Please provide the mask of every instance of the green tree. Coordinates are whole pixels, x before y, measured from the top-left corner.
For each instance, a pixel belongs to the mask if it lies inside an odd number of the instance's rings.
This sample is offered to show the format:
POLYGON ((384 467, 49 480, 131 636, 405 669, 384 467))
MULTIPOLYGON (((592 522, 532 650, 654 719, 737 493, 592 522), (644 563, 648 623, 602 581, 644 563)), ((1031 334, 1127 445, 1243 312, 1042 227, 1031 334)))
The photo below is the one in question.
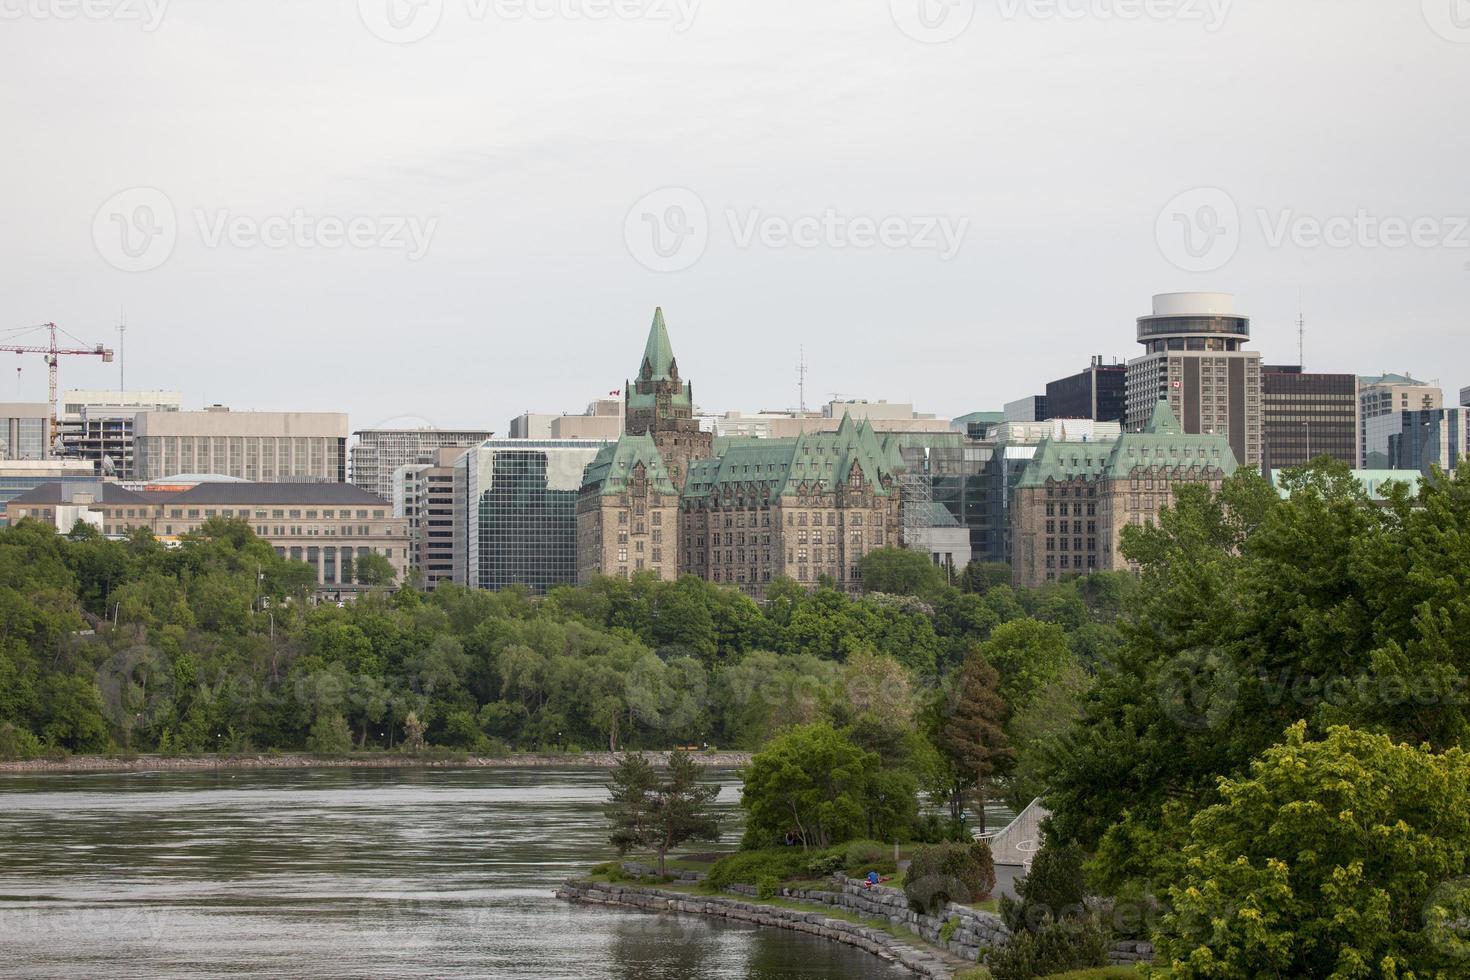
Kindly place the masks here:
POLYGON ((871 550, 861 559, 861 578, 864 591, 927 597, 938 593, 945 585, 945 574, 925 553, 892 547, 871 550))
POLYGON ((613 771, 609 788, 609 802, 603 809, 612 827, 610 841, 622 856, 634 848, 647 848, 655 852, 659 876, 665 873, 667 853, 689 840, 718 840, 720 820, 709 809, 720 790, 720 786, 702 782, 699 766, 687 752, 677 749, 669 754, 667 777, 661 780, 642 754, 625 754, 613 771))
POLYGON ((973 795, 980 831, 986 830, 985 806, 991 781, 1006 773, 1015 758, 1004 728, 1010 711, 999 691, 999 674, 976 649, 968 658, 938 733, 937 745, 947 758, 951 768, 950 810, 952 819, 960 821, 966 795, 973 795))
POLYGON ((788 832, 796 833, 805 847, 824 848, 856 837, 864 829, 865 815, 863 796, 879 766, 879 756, 863 750, 826 722, 785 729, 756 754, 744 771, 741 805, 747 815, 746 844, 752 846, 778 841, 788 832))
POLYGON ((362 585, 377 587, 391 587, 396 579, 396 572, 391 562, 385 557, 374 552, 355 557, 355 574, 357 582, 362 585))
POLYGON ((1346 727, 1333 727, 1322 741, 1309 741, 1305 722, 1291 727, 1284 743, 1266 751, 1246 776, 1221 783, 1221 802, 1198 812, 1190 822, 1182 851, 1165 862, 1175 878, 1168 892, 1172 905, 1156 937, 1158 957, 1180 979, 1255 976, 1390 978, 1463 976, 1467 947, 1463 925, 1470 911, 1470 757, 1458 747, 1440 754, 1346 727))

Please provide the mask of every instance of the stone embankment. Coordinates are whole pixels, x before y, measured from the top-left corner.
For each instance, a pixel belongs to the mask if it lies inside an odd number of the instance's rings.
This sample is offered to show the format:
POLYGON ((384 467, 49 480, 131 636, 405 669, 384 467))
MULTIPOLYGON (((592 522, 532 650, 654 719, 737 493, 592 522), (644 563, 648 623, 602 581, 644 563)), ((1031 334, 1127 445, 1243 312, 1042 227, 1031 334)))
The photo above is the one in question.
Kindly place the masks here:
POLYGON ((899 939, 880 929, 827 916, 818 911, 795 910, 732 898, 697 895, 645 886, 583 882, 568 882, 556 893, 559 898, 578 903, 635 909, 649 912, 695 914, 802 932, 856 947, 931 980, 950 980, 957 970, 973 965, 948 954, 899 939))
MULTIPOLYGON (((948 904, 937 914, 922 914, 911 910, 903 890, 884 886, 866 887, 861 880, 839 876, 831 878, 832 888, 780 888, 778 896, 786 900, 819 906, 828 906, 906 930, 964 965, 972 965, 981 960, 988 951, 1002 947, 1009 941, 1010 933, 998 915, 962 905, 948 904)), ((1109 953, 1109 964, 1124 966, 1152 962, 1154 954, 1153 946, 1146 941, 1126 940, 1115 943, 1109 953)), ((653 877, 654 868, 629 862, 622 865, 625 873, 640 877, 653 877)), ((755 886, 735 884, 726 890, 753 900, 758 896, 755 886)), ((669 875, 681 881, 692 882, 705 878, 700 872, 671 870, 669 875)), ((617 886, 632 891, 657 891, 629 886, 617 886)), ((690 896, 670 892, 687 900, 690 896)))
MULTIPOLYGON (((611 753, 545 754, 516 754, 500 757, 409 755, 383 752, 336 756, 316 756, 304 753, 233 755, 167 756, 148 755, 130 756, 73 756, 64 758, 0 761, 0 774, 29 774, 83 772, 123 772, 356 768, 597 768, 612 769, 623 756, 611 753)), ((698 764, 713 768, 740 768, 750 763, 749 753, 714 752, 691 754, 698 764)), ((665 764, 668 753, 652 752, 644 754, 654 766, 665 764)))

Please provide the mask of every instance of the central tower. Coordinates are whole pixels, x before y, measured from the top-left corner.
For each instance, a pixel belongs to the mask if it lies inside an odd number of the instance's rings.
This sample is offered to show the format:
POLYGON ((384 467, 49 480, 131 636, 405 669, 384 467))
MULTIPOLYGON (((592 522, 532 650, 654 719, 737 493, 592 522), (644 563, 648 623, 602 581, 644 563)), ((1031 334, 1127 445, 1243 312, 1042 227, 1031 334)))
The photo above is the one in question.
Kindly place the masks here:
POLYGON ((681 379, 668 334, 662 308, 656 310, 636 379, 625 385, 625 430, 628 435, 650 435, 666 465, 671 482, 682 491, 691 460, 712 456, 713 438, 711 433, 701 431, 693 411, 692 385, 681 379))

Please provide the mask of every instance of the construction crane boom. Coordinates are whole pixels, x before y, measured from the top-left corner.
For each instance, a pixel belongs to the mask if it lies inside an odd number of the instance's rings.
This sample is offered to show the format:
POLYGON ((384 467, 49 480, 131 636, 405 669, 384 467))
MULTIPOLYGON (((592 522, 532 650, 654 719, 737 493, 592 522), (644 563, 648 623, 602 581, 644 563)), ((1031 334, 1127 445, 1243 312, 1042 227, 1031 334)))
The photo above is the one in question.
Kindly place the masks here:
POLYGON ((100 356, 105 364, 114 360, 114 352, 101 344, 72 348, 59 347, 57 335, 58 331, 78 343, 83 343, 57 326, 53 321, 33 327, 23 328, 19 334, 41 329, 48 331, 49 343, 44 345, 0 344, 0 352, 25 353, 39 353, 44 355, 48 368, 48 403, 51 408, 50 430, 47 441, 48 447, 53 446, 59 432, 58 393, 58 356, 69 355, 100 356))

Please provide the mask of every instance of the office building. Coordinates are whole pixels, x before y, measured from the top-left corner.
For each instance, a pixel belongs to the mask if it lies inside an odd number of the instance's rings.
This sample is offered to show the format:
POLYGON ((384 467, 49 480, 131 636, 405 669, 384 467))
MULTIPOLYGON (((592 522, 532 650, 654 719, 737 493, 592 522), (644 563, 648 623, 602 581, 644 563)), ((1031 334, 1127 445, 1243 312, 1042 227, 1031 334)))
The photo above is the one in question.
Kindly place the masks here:
MULTIPOLYGON (((577 506, 578 578, 585 582, 597 574, 628 577, 644 570, 670 580, 686 572, 760 596, 771 580, 783 575, 812 586, 824 578, 840 589, 858 590, 861 558, 872 548, 900 545, 900 461, 880 440, 870 420, 855 421, 848 410, 831 430, 785 437, 716 440, 699 426, 693 410, 692 385, 681 376, 661 310, 655 314, 636 379, 627 386, 626 432, 618 442, 601 450, 584 474, 577 506)), ((910 406, 890 408, 886 403, 863 403, 866 412, 914 416, 910 406)))
POLYGON ((1216 489, 1238 466, 1226 436, 1186 433, 1165 400, 1156 402, 1152 416, 1141 432, 1127 432, 1115 440, 1084 443, 1041 442, 1017 486, 1012 507, 1013 579, 1017 587, 1036 587, 1070 576, 1131 568, 1119 549, 1123 527, 1152 522, 1172 500, 1172 491, 1183 484, 1202 483, 1216 489))
POLYGON ((79 516, 71 508, 84 508, 89 514, 82 516, 106 535, 123 536, 143 527, 167 544, 198 530, 212 517, 243 520, 282 557, 307 563, 317 572, 317 593, 336 598, 364 588, 355 581, 354 564, 361 556, 372 553, 387 558, 401 583, 409 565, 407 522, 390 514, 386 501, 349 484, 307 483, 256 483, 227 479, 188 485, 146 485, 135 491, 107 481, 89 485, 51 483, 36 488, 8 502, 5 510, 11 523, 29 516, 61 527, 79 516))
POLYGON ((1193 292, 1155 295, 1152 314, 1138 318, 1136 337, 1147 353, 1126 363, 1126 428, 1139 432, 1150 421, 1158 401, 1166 400, 1185 434, 1225 436, 1238 463, 1257 467, 1263 460, 1263 401, 1260 353, 1243 349, 1250 338, 1250 318, 1235 311, 1234 298, 1228 294, 1193 292))
POLYGON ((1003 407, 1005 421, 1032 422, 1044 421, 1050 417, 1047 398, 1043 395, 1034 395, 1006 403, 1003 407))
POLYGON ((68 485, 75 484, 91 485, 98 483, 98 476, 92 463, 87 461, 56 458, 49 459, 8 461, 0 462, 0 507, 12 500, 38 487, 51 483, 68 485))
POLYGON ((1460 390, 1459 399, 1459 405, 1462 407, 1470 407, 1470 387, 1465 387, 1460 390))
POLYGON ((1360 378, 1359 387, 1360 413, 1360 469, 1392 469, 1389 439, 1399 433, 1404 412, 1436 410, 1444 406, 1443 392, 1438 385, 1419 381, 1406 374, 1383 374, 1360 378))
POLYGON ((0 403, 0 459, 7 461, 37 461, 49 458, 52 454, 48 439, 48 429, 52 412, 50 406, 44 403, 0 403))
POLYGON ((620 397, 594 399, 581 414, 564 414, 525 413, 510 421, 510 438, 546 440, 581 439, 615 440, 622 433, 624 402, 620 397))
POLYGON ((1358 462, 1360 434, 1358 380, 1356 375, 1306 373, 1298 366, 1266 366, 1262 368, 1263 396, 1264 468, 1269 471, 1303 465, 1317 457, 1328 456, 1356 469, 1358 462))
POLYGON ((201 411, 175 412, 140 412, 134 424, 136 479, 155 480, 174 474, 214 474, 263 483, 303 480, 346 482, 348 426, 346 414, 295 412, 233 412, 221 405, 201 411))
POLYGON ((577 583, 578 501, 584 471, 607 443, 599 440, 490 440, 465 452, 454 465, 455 532, 460 535, 458 548, 464 565, 463 581, 474 587, 496 590, 519 586, 540 594, 559 584, 577 583))
POLYGON ((462 522, 467 509, 456 501, 456 464, 468 450, 458 447, 444 447, 435 451, 432 462, 401 466, 394 473, 393 506, 395 516, 404 518, 408 531, 411 564, 421 577, 422 587, 432 589, 442 582, 458 582, 462 584, 468 581, 462 522))
POLYGON ((435 458, 438 450, 444 448, 468 448, 491 438, 493 433, 487 430, 421 428, 417 429, 369 429, 356 432, 350 456, 350 482, 389 501, 393 495, 393 478, 396 470, 404 466, 431 463, 435 458))
POLYGON ((1080 373, 1048 383, 1046 387, 1046 410, 1049 418, 1082 419, 1123 423, 1126 416, 1126 388, 1127 366, 1121 363, 1105 364, 1101 355, 1096 355, 1087 369, 1080 373))
POLYGON ((1397 423, 1388 436, 1389 469, 1400 471, 1415 471, 1428 476, 1436 466, 1448 471, 1457 467, 1462 460, 1470 456, 1470 429, 1466 426, 1470 418, 1470 408, 1456 407, 1401 412, 1394 416, 1382 416, 1374 420, 1376 426, 1383 426, 1389 418, 1397 423))
POLYGON ((138 478, 135 462, 135 419, 142 412, 181 412, 183 398, 179 392, 162 391, 69 390, 63 395, 60 428, 63 456, 92 462, 97 473, 126 481, 138 478))

